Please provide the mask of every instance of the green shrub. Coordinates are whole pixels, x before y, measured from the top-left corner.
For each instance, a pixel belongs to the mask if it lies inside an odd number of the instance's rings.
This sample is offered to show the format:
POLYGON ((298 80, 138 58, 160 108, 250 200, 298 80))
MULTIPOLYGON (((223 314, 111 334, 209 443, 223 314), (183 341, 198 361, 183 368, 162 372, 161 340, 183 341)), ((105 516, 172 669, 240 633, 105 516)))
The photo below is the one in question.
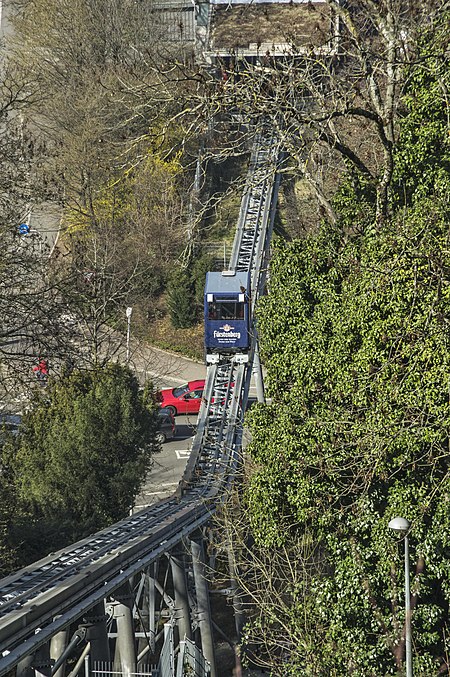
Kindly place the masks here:
POLYGON ((194 297, 194 284, 193 279, 186 270, 180 268, 173 273, 168 284, 168 304, 171 322, 174 328, 188 328, 194 325, 196 321, 196 317, 194 297))

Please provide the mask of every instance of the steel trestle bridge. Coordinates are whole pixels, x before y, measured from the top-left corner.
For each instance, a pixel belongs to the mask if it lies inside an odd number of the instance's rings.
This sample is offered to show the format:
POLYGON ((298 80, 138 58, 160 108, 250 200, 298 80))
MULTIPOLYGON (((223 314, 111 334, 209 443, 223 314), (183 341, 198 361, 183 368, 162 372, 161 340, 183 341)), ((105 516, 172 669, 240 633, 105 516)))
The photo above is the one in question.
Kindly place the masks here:
MULTIPOLYGON (((183 677, 186 665, 197 675, 216 675, 212 626, 205 570, 204 542, 207 525, 232 483, 241 455, 243 420, 252 373, 256 380, 258 392, 262 398, 262 379, 258 356, 255 326, 248 363, 230 355, 220 355, 217 363, 208 366, 204 394, 189 462, 175 494, 81 541, 47 557, 5 578, 0 581, 0 675, 74 677, 81 669, 90 674, 144 674, 161 677, 183 677)), ((229 268, 236 271, 251 271, 251 310, 264 289, 268 255, 278 194, 280 151, 278 138, 263 125, 255 134, 229 268)))

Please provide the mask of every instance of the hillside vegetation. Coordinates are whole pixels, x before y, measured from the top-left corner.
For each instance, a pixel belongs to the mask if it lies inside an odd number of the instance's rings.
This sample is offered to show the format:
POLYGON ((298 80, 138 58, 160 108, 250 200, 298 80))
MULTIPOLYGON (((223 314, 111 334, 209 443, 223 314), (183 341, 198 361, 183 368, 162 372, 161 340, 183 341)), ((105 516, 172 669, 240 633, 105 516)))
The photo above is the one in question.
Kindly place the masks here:
POLYGON ((446 53, 449 36, 447 15, 432 38, 425 30, 402 100, 385 218, 377 219, 376 190, 369 180, 356 170, 345 174, 332 201, 336 218, 305 238, 277 245, 271 265, 269 294, 259 304, 258 323, 271 405, 256 405, 248 417, 253 439, 248 450, 254 464, 246 488, 244 505, 253 536, 264 553, 266 580, 271 580, 271 593, 265 596, 261 579, 255 605, 265 605, 248 629, 248 641, 261 643, 264 657, 279 675, 379 677, 404 673, 404 546, 388 528, 388 522, 398 514, 411 521, 412 615, 414 675, 429 676, 448 673, 448 616, 450 585, 450 449, 449 445, 450 151, 448 122, 450 73, 446 53))
MULTIPOLYGON (((173 348, 182 331, 190 350, 197 351, 201 338, 201 296, 205 271, 217 262, 217 241, 230 247, 252 132, 262 120, 277 132, 286 153, 281 204, 267 294, 256 309, 270 404, 257 404, 246 418, 252 434, 242 493, 236 498, 222 543, 230 544, 248 616, 242 648, 279 677, 381 677, 404 674, 405 635, 403 545, 386 527, 395 514, 410 519, 415 677, 449 675, 450 530, 449 357, 450 244, 449 11, 447 0, 326 0, 326 16, 333 12, 328 48, 320 52, 312 45, 299 57, 286 34, 286 56, 246 62, 233 54, 205 69, 194 61, 191 49, 170 49, 157 27, 150 3, 91 0, 17 0, 16 32, 0 80, 0 111, 2 115, 1 212, 0 364, 4 399, 29 389, 31 368, 38 356, 50 356, 54 385, 29 414, 22 439, 3 444, 0 543, 6 570, 19 563, 20 538, 16 520, 45 523, 49 540, 57 541, 48 496, 62 511, 66 538, 77 537, 80 508, 87 531, 124 514, 140 483, 152 452, 153 412, 128 370, 110 371, 126 329, 125 308, 133 306, 136 336, 173 348), (68 483, 66 470, 80 457, 81 468, 103 465, 96 440, 89 437, 91 400, 98 406, 103 440, 114 418, 116 435, 102 477, 94 476, 102 490, 90 514, 86 500, 91 485, 68 483), (37 204, 56 204, 62 219, 59 240, 49 259, 46 246, 20 237, 18 229, 37 204), (133 457, 120 485, 113 478, 125 455, 133 457), (63 421, 71 435, 60 439, 52 418, 63 421), (149 448, 138 451, 144 434, 149 448), (71 377, 64 369, 78 367, 71 377)), ((307 3, 321 32, 325 26, 320 3, 307 3)), ((38 552, 30 537, 28 556, 38 552)))

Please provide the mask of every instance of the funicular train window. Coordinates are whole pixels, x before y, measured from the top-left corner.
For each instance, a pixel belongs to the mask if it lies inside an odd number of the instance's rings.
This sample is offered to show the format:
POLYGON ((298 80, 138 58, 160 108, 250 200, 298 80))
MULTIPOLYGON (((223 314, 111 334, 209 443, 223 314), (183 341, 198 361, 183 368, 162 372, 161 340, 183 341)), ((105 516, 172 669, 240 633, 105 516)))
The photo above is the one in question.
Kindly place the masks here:
POLYGON ((208 310, 208 319, 215 320, 244 320, 244 303, 233 301, 216 301, 218 302, 209 303, 208 310))

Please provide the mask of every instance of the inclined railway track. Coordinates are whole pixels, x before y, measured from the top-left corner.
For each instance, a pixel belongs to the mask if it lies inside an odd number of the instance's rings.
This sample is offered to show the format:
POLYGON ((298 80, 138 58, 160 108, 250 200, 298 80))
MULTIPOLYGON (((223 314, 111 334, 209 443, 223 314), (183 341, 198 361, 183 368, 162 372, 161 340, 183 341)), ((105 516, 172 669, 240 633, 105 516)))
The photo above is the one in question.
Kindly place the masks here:
MULTIPOLYGON (((227 355, 222 355, 218 363, 208 367, 204 395, 190 457, 184 474, 175 495, 135 514, 126 519, 9 576, 0 581, 0 676, 5 674, 59 631, 85 614, 98 602, 103 599, 207 522, 218 506, 233 478, 239 459, 243 419, 251 376, 252 358, 245 364, 237 364, 227 355)), ((278 141, 271 132, 263 129, 255 137, 229 269, 251 271, 253 306, 263 289, 265 264, 270 240, 277 194, 277 163, 279 159, 278 141)))

